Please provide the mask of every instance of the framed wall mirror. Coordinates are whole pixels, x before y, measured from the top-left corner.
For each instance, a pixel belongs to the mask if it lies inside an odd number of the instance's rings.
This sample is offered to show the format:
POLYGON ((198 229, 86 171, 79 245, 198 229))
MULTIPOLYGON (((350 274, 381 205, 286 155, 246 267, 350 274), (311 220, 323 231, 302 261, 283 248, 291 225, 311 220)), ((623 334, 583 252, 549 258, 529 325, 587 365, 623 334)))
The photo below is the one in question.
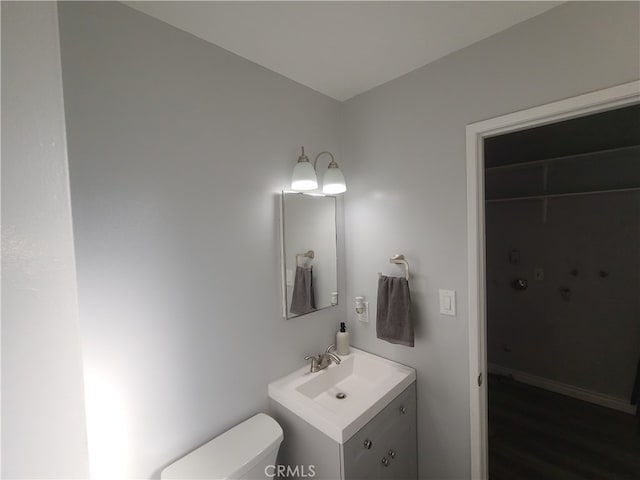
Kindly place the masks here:
POLYGON ((337 259, 336 197, 292 192, 282 192, 281 213, 282 239, 281 246, 283 309, 283 315, 287 320, 338 304, 337 259))

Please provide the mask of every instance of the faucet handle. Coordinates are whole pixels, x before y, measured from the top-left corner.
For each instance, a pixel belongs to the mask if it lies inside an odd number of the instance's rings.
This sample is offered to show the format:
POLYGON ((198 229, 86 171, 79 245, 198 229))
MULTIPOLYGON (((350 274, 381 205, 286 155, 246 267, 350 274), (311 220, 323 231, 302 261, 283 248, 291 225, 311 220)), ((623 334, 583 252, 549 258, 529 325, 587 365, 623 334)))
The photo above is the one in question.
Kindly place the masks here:
POLYGON ((332 349, 334 351, 336 350, 336 346, 335 344, 332 344, 326 349, 326 353, 332 353, 332 349))

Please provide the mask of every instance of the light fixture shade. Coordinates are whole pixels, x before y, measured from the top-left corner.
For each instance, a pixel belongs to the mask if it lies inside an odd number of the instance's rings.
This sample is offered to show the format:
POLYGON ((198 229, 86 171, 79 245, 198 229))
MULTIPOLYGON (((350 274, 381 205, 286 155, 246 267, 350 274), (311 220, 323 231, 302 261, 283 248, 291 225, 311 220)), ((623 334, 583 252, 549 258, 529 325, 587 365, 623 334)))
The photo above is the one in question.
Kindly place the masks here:
POLYGON ((322 191, 326 194, 337 194, 345 192, 347 190, 345 181, 344 176, 340 169, 336 166, 337 167, 330 167, 326 172, 323 179, 323 186, 322 191))
POLYGON ((295 166, 293 171, 291 185, 292 190, 299 191, 304 191, 317 189, 318 184, 315 170, 309 161, 299 161, 295 166))

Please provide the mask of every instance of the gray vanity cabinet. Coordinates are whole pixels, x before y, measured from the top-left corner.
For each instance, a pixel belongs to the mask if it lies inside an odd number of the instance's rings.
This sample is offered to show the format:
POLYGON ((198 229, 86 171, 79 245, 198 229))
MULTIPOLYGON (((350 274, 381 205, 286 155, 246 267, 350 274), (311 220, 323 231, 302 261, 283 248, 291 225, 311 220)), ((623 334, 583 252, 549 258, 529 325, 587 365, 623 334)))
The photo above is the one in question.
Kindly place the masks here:
POLYGON ((414 382, 395 398, 375 417, 342 446, 341 453, 344 476, 345 480, 365 479, 370 480, 379 479, 400 480, 417 479, 416 412, 416 390, 414 382))
POLYGON ((314 480, 417 480, 416 384, 413 382, 370 421, 342 445, 324 434, 278 403, 270 399, 270 412, 284 429, 284 440, 280 450, 279 463, 300 468, 313 465, 314 480))

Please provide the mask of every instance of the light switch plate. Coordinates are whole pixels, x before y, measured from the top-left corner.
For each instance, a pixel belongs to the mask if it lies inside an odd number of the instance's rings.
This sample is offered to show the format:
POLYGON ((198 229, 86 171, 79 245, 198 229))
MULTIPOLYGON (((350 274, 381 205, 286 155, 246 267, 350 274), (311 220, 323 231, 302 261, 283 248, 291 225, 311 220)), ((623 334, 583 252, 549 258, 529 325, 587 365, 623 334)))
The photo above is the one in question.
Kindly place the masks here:
POLYGON ((440 309, 440 313, 445 315, 456 316, 456 308, 455 291, 451 290, 444 290, 440 289, 439 291, 440 309))

